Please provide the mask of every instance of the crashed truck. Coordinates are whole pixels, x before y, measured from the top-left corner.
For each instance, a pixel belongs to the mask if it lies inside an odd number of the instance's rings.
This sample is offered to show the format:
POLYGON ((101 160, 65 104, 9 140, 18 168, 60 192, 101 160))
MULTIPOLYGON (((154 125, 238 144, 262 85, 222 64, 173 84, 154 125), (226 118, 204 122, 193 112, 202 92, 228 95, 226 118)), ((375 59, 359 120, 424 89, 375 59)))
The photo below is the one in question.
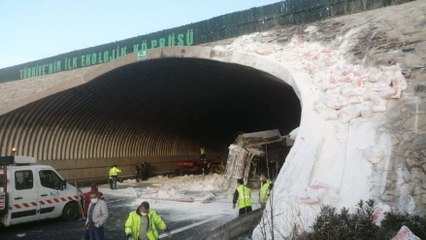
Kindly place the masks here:
POLYGON ((261 172, 265 172, 272 178, 276 177, 294 141, 289 135, 281 136, 279 130, 275 129, 273 130, 269 130, 242 134, 237 137, 234 143, 229 146, 229 150, 225 173, 225 177, 220 189, 224 190, 231 190, 236 188, 237 184, 237 179, 244 179, 245 182, 252 187, 258 187, 259 182, 258 177, 261 172))
POLYGON ((6 226, 51 218, 56 218, 61 217, 65 220, 71 220, 76 219, 79 215, 79 198, 80 193, 77 188, 65 181, 58 173, 55 169, 50 166, 37 164, 36 158, 24 156, 6 156, 0 158, 0 224, 6 226))
MULTIPOLYGON (((297 133, 296 128, 290 135, 282 136, 278 130, 271 130, 242 134, 237 137, 234 143, 229 146, 229 150, 224 179, 220 188, 225 191, 233 191, 237 186, 237 179, 244 179, 244 182, 252 188, 259 188, 259 174, 264 171, 268 173, 273 180, 276 177, 290 149, 293 145, 295 137, 297 133)), ((254 227, 260 222, 262 211, 260 208, 236 218, 214 230, 207 233, 198 238, 204 240, 227 239, 236 239, 250 233, 254 227)))

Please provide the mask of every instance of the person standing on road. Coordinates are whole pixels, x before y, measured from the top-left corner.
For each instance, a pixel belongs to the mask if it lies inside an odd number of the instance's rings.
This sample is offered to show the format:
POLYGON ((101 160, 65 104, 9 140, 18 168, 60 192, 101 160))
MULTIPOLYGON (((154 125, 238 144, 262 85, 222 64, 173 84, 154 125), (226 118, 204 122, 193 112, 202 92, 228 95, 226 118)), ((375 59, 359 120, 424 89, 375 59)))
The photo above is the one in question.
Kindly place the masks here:
POLYGON ((139 181, 143 181, 143 164, 141 163, 137 163, 136 166, 136 181, 139 182, 139 181))
POLYGON ((109 171, 110 188, 112 189, 116 189, 117 187, 117 180, 118 174, 122 172, 122 170, 116 167, 118 166, 115 163, 114 167, 113 165, 109 171))
POLYGON ((143 173, 142 177, 143 181, 148 180, 148 176, 149 177, 151 168, 149 163, 146 161, 144 161, 143 164, 142 175, 143 173))
POLYGON ((157 240, 159 237, 157 229, 164 230, 169 237, 171 237, 171 232, 166 225, 162 219, 154 210, 150 210, 150 206, 148 202, 144 201, 135 211, 130 212, 129 216, 125 223, 125 233, 127 237, 127 240, 157 240))
MULTIPOLYGON (((89 208, 89 206, 91 202, 91 194, 94 193, 100 199, 104 198, 103 197, 103 193, 99 191, 98 190, 98 186, 96 183, 92 183, 91 186, 91 188, 89 192, 84 193, 82 199, 83 199, 83 203, 82 205, 84 206, 83 211, 83 215, 81 219, 82 220, 86 220, 89 208)), ((87 229, 84 240, 90 240, 90 235, 88 229, 87 229)))
POLYGON ((87 216, 86 223, 85 225, 89 232, 90 238, 90 240, 104 240, 104 230, 103 225, 107 219, 109 215, 107 206, 106 202, 98 197, 96 193, 91 193, 90 195, 90 199, 91 203, 89 204, 87 216))
POLYGON ((273 185, 271 181, 268 177, 266 173, 267 172, 262 172, 260 176, 261 185, 259 193, 259 202, 262 208, 264 208, 266 205, 267 200, 270 194, 270 190, 272 189, 273 185))
POLYGON ((239 216, 240 214, 240 216, 247 213, 252 211, 251 195, 251 191, 249 188, 244 185, 244 183, 243 179, 238 179, 238 186, 235 191, 234 193, 233 200, 233 207, 234 209, 238 200, 239 216))
POLYGON ((99 191, 98 190, 98 185, 95 183, 93 183, 92 182, 90 191, 83 194, 84 204, 84 218, 85 216, 86 218, 89 207, 89 206, 91 202, 91 197, 90 197, 92 193, 94 193, 96 194, 98 198, 102 199, 103 197, 103 193, 99 191))
POLYGON ((206 160, 206 156, 205 149, 204 147, 200 147, 200 159, 201 161, 205 161, 206 160))

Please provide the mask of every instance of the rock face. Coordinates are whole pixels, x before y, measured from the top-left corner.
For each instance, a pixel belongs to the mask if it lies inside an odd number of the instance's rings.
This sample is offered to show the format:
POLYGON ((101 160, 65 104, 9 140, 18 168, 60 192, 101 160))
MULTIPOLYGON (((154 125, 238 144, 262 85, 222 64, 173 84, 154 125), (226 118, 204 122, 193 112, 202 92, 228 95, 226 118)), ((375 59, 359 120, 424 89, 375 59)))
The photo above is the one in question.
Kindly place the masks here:
POLYGON ((289 27, 243 36, 215 47, 217 50, 246 52, 278 62, 292 76, 285 81, 292 85, 301 102, 302 114, 300 129, 293 147, 279 175, 262 220, 253 233, 254 239, 282 238, 289 235, 293 230, 308 231, 322 204, 329 204, 338 208, 345 207, 353 208, 359 200, 373 199, 390 207, 392 211, 414 214, 426 214, 426 81, 426 1, 417 1, 401 5, 322 21, 309 25, 289 27))

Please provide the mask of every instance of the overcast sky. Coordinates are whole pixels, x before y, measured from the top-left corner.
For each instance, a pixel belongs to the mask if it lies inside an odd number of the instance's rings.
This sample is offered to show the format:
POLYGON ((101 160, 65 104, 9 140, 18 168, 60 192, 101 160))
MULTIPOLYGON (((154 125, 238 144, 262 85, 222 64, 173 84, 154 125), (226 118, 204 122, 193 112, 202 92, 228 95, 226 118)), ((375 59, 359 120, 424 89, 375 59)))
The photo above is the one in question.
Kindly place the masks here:
POLYGON ((146 34, 208 19, 225 14, 278 2, 280 0, 153 0, 149 1, 145 0, 0 0, 0 68, 11 66, 76 50, 146 34))

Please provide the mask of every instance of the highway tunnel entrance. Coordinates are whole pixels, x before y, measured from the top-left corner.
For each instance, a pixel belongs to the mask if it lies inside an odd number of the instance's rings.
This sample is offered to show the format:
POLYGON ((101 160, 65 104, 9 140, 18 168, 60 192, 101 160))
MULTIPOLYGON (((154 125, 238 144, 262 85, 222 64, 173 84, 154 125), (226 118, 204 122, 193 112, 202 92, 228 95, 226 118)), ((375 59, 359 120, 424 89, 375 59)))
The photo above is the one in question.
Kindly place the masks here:
POLYGON ((151 163, 154 172, 168 171, 176 166, 176 161, 198 159, 200 146, 205 146, 207 158, 212 157, 226 150, 238 134, 278 128, 283 136, 300 125, 301 105, 292 87, 281 80, 265 72, 243 65, 196 58, 159 58, 129 64, 112 70, 87 83, 52 95, 0 116, 0 123, 2 130, 0 141, 1 155, 8 155, 11 148, 16 147, 19 155, 35 156, 41 161, 55 166, 67 179, 86 179, 98 176, 104 178, 106 170, 113 164, 117 164, 126 170, 127 174, 134 174, 134 164, 140 161, 147 161, 151 163))

